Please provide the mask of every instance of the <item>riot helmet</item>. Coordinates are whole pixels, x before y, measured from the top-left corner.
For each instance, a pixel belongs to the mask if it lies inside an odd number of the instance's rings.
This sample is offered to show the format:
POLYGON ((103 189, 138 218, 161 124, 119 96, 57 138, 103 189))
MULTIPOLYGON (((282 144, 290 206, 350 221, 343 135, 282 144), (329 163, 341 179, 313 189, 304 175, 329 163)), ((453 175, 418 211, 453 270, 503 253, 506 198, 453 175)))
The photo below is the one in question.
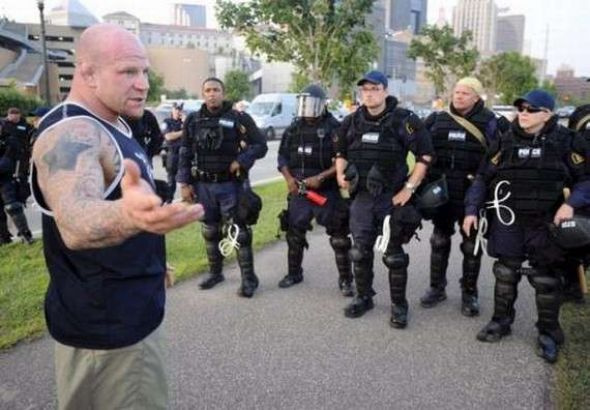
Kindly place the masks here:
POLYGON ((550 232, 552 233, 553 237, 559 246, 565 249, 581 248, 590 245, 590 218, 576 214, 572 219, 567 219, 563 221, 557 226, 550 224, 550 232))
POLYGON ((449 195, 447 182, 445 176, 444 176, 439 179, 426 185, 420 190, 416 200, 416 205, 425 218, 430 218, 436 211, 440 207, 446 204, 449 200, 449 195))
POLYGON ((303 89, 301 93, 297 95, 298 104, 297 107, 297 117, 302 118, 319 118, 324 112, 327 98, 323 89, 317 85, 310 85, 303 89))

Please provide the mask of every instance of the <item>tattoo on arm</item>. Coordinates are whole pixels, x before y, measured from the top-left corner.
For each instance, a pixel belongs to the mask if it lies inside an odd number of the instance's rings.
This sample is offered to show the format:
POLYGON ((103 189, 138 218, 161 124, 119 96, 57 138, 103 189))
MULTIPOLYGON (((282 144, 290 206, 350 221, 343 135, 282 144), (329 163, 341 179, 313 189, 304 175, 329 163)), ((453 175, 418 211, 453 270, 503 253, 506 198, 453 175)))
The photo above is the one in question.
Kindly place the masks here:
POLYGON ((83 119, 67 121, 68 122, 51 130, 38 141, 33 154, 33 159, 38 171, 38 181, 46 201, 53 212, 57 226, 66 245, 73 249, 95 248, 116 245, 140 231, 127 221, 121 209, 120 201, 105 201, 103 197, 108 173, 112 174, 113 169, 120 169, 121 163, 117 150, 111 139, 97 123, 83 119))

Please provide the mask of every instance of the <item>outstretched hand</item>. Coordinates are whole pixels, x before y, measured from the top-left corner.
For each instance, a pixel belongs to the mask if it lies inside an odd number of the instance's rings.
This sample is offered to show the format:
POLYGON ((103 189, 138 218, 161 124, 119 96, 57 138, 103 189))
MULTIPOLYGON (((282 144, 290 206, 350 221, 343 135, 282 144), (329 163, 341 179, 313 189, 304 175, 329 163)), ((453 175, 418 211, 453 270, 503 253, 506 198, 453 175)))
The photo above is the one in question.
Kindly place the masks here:
POLYGON ((178 203, 161 205, 161 199, 157 196, 148 182, 141 178, 140 169, 133 160, 124 160, 125 173, 121 182, 122 197, 121 201, 122 211, 130 224, 141 230, 159 234, 163 234, 186 225, 203 217, 205 209, 199 204, 189 205, 182 203, 178 203))

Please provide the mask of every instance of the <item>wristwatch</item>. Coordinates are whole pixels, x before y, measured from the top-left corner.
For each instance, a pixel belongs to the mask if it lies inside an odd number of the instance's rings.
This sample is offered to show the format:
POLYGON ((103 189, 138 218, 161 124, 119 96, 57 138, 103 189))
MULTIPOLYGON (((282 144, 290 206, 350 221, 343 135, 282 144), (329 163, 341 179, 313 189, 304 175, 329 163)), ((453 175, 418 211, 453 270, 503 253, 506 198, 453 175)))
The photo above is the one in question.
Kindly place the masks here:
POLYGON ((406 181, 404 185, 404 188, 410 191, 411 191, 412 194, 415 193, 416 188, 416 184, 413 183, 409 181, 406 181))

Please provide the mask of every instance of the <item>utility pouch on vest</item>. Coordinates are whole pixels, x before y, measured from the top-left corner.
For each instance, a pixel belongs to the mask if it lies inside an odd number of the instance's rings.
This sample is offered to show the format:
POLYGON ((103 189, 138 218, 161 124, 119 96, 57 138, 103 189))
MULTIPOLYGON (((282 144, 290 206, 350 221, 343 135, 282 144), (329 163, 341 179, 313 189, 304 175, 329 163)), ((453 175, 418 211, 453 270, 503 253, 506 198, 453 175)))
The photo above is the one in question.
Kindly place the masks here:
POLYGON ((456 115, 450 112, 447 113, 458 123, 470 133, 487 149, 487 143, 485 138, 482 132, 473 124, 466 119, 462 117, 456 115))
POLYGON ((238 207, 237 216, 239 221, 247 225, 255 225, 259 218, 260 212, 262 208, 262 199, 248 186, 241 191, 239 195, 238 207))
POLYGON ((367 190, 373 197, 377 197, 383 192, 386 182, 384 177, 377 167, 374 164, 369 171, 366 180, 366 186, 367 190))

